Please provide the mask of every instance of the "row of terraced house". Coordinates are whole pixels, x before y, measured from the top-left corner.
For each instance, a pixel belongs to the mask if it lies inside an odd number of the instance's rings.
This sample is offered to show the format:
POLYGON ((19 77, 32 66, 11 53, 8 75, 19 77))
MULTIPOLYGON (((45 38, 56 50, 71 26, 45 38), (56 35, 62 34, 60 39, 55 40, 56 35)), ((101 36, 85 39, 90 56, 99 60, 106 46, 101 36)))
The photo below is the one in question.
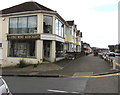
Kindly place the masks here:
POLYGON ((41 63, 45 61, 54 62, 60 59, 65 57, 66 52, 81 52, 81 40, 82 34, 80 30, 77 30, 77 26, 74 21, 74 20, 69 21, 65 21, 57 12, 46 7, 36 2, 32 1, 28 2, 26 2, 0 11, 1 12, 0 17, 0 63, 2 63, 2 66, 6 66, 18 64, 21 59, 27 60, 25 61, 29 62, 33 64, 40 63, 41 63))

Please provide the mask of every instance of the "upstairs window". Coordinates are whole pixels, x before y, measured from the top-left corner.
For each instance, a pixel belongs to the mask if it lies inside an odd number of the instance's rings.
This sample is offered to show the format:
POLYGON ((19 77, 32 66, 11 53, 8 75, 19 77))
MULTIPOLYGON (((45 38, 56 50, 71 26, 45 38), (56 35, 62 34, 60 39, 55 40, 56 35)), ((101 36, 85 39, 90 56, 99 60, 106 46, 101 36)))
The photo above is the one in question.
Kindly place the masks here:
POLYGON ((17 23, 17 18, 10 18, 9 23, 9 32, 10 34, 14 34, 17 33, 17 26, 18 28, 17 23))
POLYGON ((52 30, 53 24, 53 17, 52 16, 48 16, 44 15, 43 26, 44 33, 48 33, 52 34, 52 32, 53 28, 52 30))
POLYGON ((57 19, 56 20, 56 34, 59 36, 64 37, 64 24, 62 22, 57 19))
POLYGON ((18 34, 31 33, 37 33, 37 16, 27 16, 23 17, 14 17, 9 19, 9 34, 18 34))
POLYGON ((28 33, 27 32, 27 17, 19 17, 18 20, 18 31, 16 31, 20 34, 28 33))
POLYGON ((28 33, 37 33, 37 17, 35 16, 30 16, 32 17, 28 17, 28 33))

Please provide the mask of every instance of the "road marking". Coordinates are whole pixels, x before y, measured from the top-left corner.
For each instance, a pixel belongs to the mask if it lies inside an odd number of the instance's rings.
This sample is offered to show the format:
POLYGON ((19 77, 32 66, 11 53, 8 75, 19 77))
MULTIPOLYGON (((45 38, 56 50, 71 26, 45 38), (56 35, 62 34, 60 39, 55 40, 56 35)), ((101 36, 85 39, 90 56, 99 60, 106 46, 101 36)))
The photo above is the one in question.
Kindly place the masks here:
POLYGON ((113 73, 115 74, 110 74, 102 75, 98 75, 94 76, 96 75, 90 76, 64 76, 61 78, 93 78, 106 77, 116 76, 120 75, 120 73, 113 73))
POLYGON ((69 93, 67 91, 57 90, 47 90, 50 92, 54 92, 65 93, 69 93))
POLYGON ((70 92, 72 93, 79 94, 79 92, 70 92))
POLYGON ((76 76, 92 76, 93 74, 93 72, 76 72, 78 73, 74 73, 72 77, 74 78, 76 76))
POLYGON ((52 92, 63 93, 74 93, 78 94, 80 92, 71 92, 60 90, 49 90, 47 91, 52 92))

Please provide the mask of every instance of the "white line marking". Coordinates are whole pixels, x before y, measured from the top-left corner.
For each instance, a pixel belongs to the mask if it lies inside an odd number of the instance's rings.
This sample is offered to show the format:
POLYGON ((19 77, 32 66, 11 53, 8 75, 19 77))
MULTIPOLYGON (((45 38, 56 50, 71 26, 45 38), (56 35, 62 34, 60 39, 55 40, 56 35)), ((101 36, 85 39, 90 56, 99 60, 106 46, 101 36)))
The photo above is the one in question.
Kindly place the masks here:
POLYGON ((78 94, 80 92, 71 92, 74 93, 78 94))
POLYGON ((67 91, 55 90, 47 90, 50 92, 54 92, 65 93, 69 93, 67 91))

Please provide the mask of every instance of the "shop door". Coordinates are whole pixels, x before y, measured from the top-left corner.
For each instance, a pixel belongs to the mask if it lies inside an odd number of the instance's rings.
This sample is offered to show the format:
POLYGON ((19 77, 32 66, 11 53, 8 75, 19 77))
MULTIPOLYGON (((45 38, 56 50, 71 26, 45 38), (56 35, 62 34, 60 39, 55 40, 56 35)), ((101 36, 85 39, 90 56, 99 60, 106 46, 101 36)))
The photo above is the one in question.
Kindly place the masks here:
POLYGON ((44 59, 48 60, 46 59, 50 57, 50 41, 44 41, 43 44, 44 42, 44 47, 43 45, 44 49, 43 47, 44 55, 44 59))

